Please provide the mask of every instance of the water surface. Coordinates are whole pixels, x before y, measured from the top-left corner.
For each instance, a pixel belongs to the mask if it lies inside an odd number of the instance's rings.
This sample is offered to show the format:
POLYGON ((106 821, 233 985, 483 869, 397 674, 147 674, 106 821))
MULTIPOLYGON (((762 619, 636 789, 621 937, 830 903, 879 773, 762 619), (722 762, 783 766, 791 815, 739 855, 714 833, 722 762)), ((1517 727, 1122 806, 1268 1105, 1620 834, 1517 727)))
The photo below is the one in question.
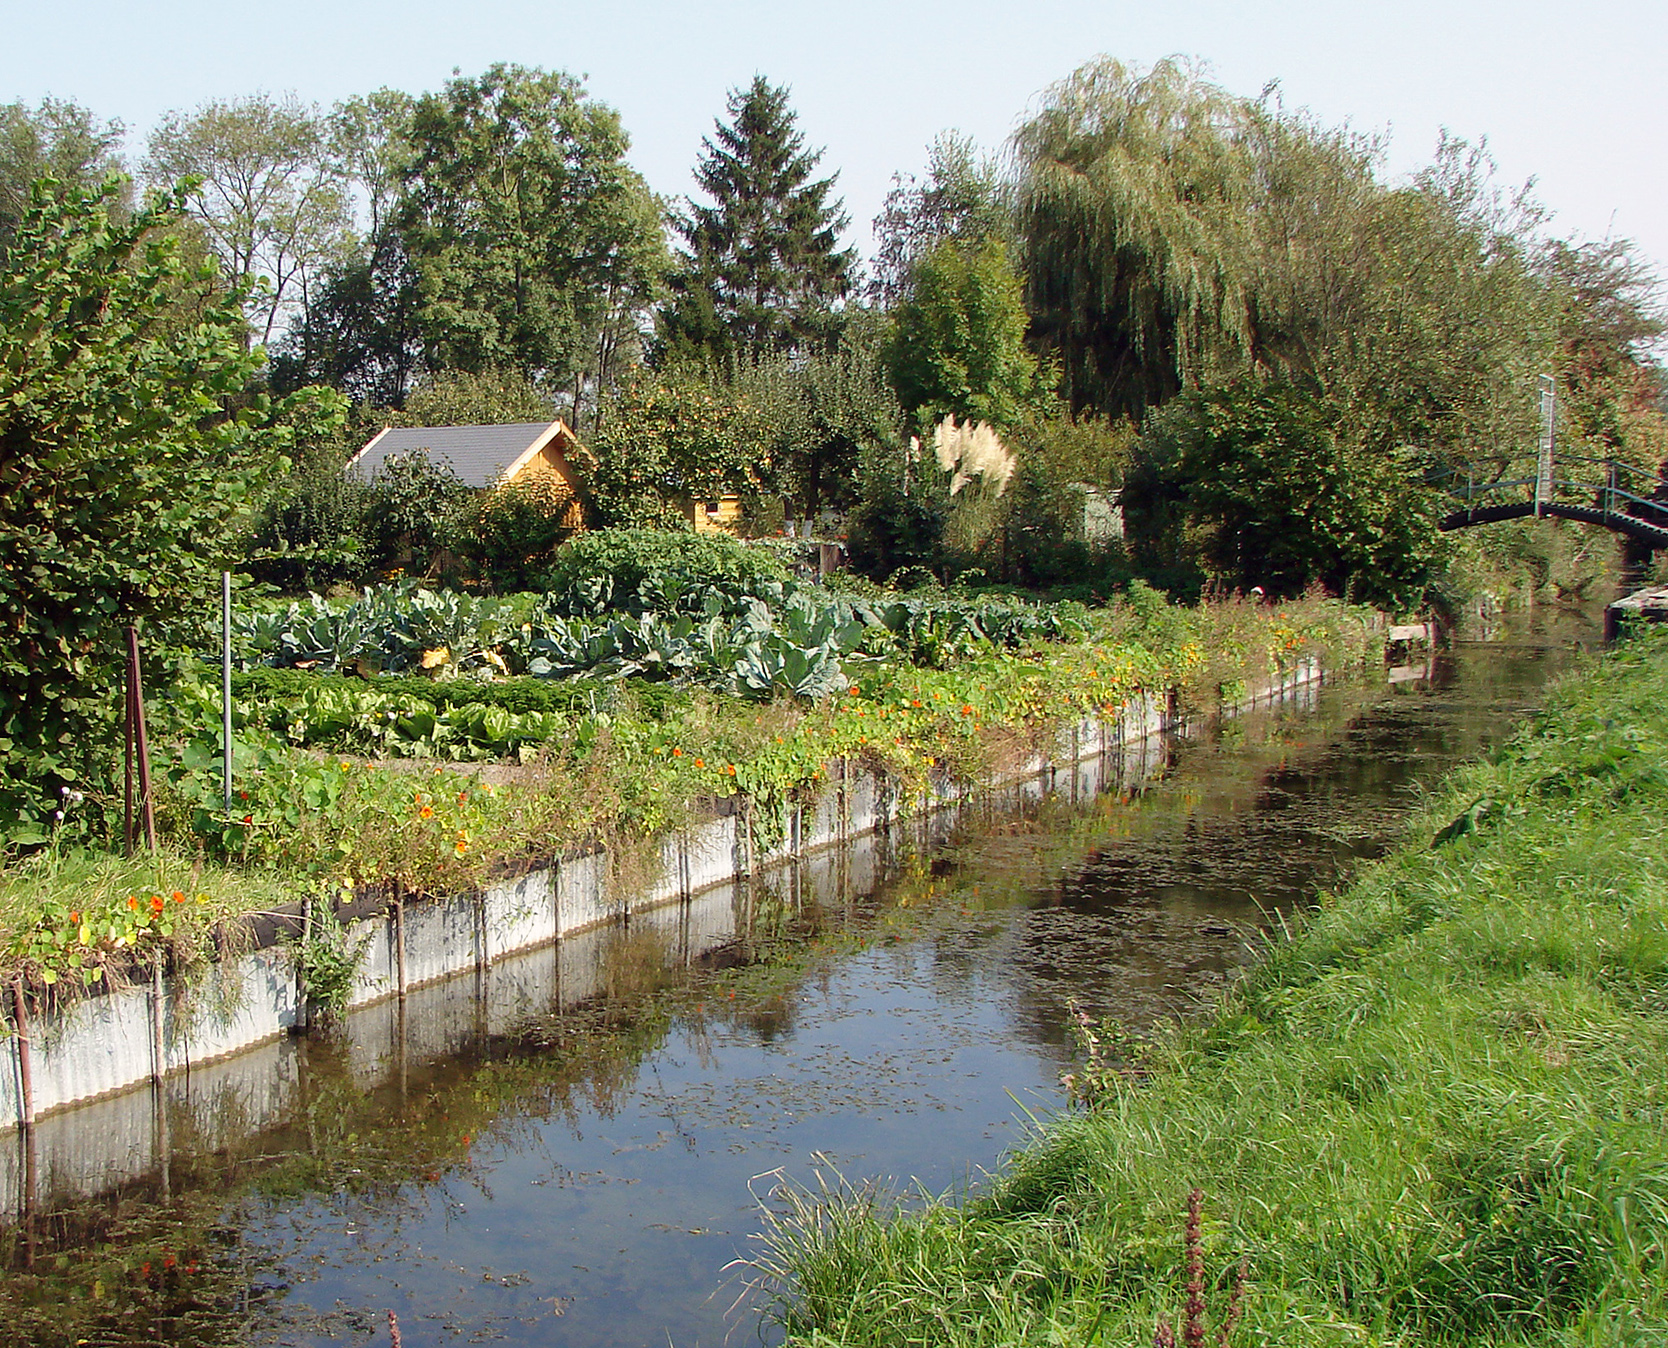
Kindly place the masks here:
POLYGON ((779 1182, 880 1181, 936 1193, 974 1183, 1042 1117, 1065 1106, 1058 1078, 1071 1061, 1066 1008, 1075 1003, 1139 1029, 1199 1005, 1254 954, 1273 922, 1394 840, 1406 811, 1445 768, 1494 744, 1534 705, 1548 676, 1568 661, 1567 644, 1461 644, 1424 677, 1330 685, 1310 706, 1255 713, 1169 746, 1151 782, 1090 801, 980 807, 928 850, 898 843, 881 884, 852 885, 817 906, 769 888, 753 896, 743 937, 685 966, 664 930, 610 932, 593 941, 599 992, 577 1014, 529 1016, 475 1037, 463 1054, 404 1062, 370 1088, 341 1045, 296 1045, 297 1096, 280 1123, 207 1148, 179 1136, 165 1175, 44 1214, 9 1242, 14 1269, 32 1276, 127 1237, 177 1264, 102 1290, 112 1304, 106 1342, 385 1343, 392 1309, 408 1346, 454 1342, 692 1347, 772 1339, 742 1285, 764 1203, 779 1182))

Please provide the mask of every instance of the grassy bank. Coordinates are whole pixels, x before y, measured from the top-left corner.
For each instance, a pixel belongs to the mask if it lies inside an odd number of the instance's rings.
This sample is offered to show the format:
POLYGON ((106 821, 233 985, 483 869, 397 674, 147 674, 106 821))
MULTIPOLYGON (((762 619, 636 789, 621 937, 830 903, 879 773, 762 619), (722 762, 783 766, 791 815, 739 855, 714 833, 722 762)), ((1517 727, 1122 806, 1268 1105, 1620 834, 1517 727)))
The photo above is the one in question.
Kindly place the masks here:
MULTIPOLYGON (((658 834, 742 796, 760 841, 768 843, 787 803, 817 794, 831 759, 861 759, 909 791, 933 775, 974 785, 1030 753, 1066 719, 1115 708, 1138 693, 1172 691, 1206 706, 1314 653, 1338 667, 1378 653, 1380 640, 1365 611, 1318 599, 1274 607, 1236 602, 1179 610, 1150 592, 1086 616, 1078 639, 1029 641, 1013 649, 978 642, 938 667, 897 659, 849 658, 839 694, 754 701, 699 686, 619 680, 596 686, 584 700, 539 711, 540 740, 490 774, 447 761, 390 761, 369 733, 402 713, 357 702, 387 697, 366 680, 314 679, 329 698, 357 700, 350 714, 327 719, 304 694, 252 685, 238 702, 238 791, 231 812, 222 809, 219 763, 217 690, 184 684, 167 707, 177 726, 154 741, 162 845, 155 856, 127 861, 96 845, 39 851, 0 872, 0 977, 38 988, 117 980, 159 958, 178 971, 236 943, 248 918, 310 893, 321 899, 376 899, 393 893, 461 895, 580 847, 603 842, 619 867, 651 865, 658 834)), ((560 688, 544 680, 473 685, 505 694, 560 688)))
POLYGON ((1182 1343, 1189 1296, 1184 1224, 1190 1189, 1204 1192, 1194 1313, 1216 1343, 1242 1259, 1249 1269, 1232 1344, 1664 1343, 1668 1325, 1668 739, 1668 640, 1654 635, 1619 651, 1557 689, 1549 709, 1491 761, 1456 773, 1411 826, 1407 846, 1321 905, 1301 934, 1279 946, 1216 1010, 1123 1061, 1108 1040, 1083 1080, 1091 1105, 1055 1121, 980 1194, 901 1215, 876 1195, 801 1194, 777 1223, 762 1266, 794 1342, 812 1344, 1150 1344, 1166 1318, 1182 1343))

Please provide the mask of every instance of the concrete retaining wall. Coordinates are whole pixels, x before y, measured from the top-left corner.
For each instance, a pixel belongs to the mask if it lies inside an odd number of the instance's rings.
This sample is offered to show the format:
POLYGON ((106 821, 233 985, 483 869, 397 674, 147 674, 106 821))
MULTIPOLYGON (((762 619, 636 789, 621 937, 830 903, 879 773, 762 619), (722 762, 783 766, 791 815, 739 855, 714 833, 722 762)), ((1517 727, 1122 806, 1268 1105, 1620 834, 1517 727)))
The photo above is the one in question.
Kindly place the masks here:
MULTIPOLYGON (((1113 785, 1136 786, 1157 768, 1156 737, 1169 722, 1163 703, 1143 696, 1111 719, 1090 718, 1061 728, 1051 749, 978 790, 938 780, 916 799, 903 799, 893 783, 846 761, 830 765, 828 789, 790 813, 781 846, 755 858, 742 816, 728 815, 664 837, 658 878, 636 894, 611 893, 607 853, 591 852, 464 899, 405 903, 403 910, 349 924, 348 938, 367 942, 344 1031, 367 1085, 387 1079, 394 1063, 455 1053, 477 1034, 502 1034, 529 1016, 570 1008, 597 994, 605 965, 596 952, 611 934, 653 935, 673 960, 691 961, 746 932, 755 891, 769 887, 801 907, 871 890, 883 869, 884 837, 907 819, 930 845, 982 791, 1013 790, 1019 803, 1052 794, 1084 800, 1113 785)), ((166 1156, 169 1135, 208 1144, 231 1128, 243 1131, 279 1117, 293 1095, 296 1077, 293 1033, 305 1020, 292 962, 283 950, 266 949, 223 962, 185 984, 126 990, 86 999, 30 1027, 35 1128, 22 1130, 25 1146, 0 1150, 0 1213, 64 1188, 90 1193, 153 1168, 166 1156)), ((23 1113, 19 1046, 14 1035, 0 1064, 0 1117, 15 1127, 23 1113)), ((1244 706, 1288 699, 1318 684, 1322 671, 1311 660, 1244 706)))

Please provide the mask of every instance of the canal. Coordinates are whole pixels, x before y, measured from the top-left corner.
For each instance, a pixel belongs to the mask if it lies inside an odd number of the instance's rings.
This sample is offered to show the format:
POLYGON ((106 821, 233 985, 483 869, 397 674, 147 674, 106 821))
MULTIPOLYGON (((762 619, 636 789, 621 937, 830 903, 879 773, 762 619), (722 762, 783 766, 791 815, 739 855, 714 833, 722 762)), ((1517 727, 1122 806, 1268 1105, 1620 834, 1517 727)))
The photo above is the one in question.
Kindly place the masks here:
POLYGON ((0 1229, 7 1266, 0 1340, 20 1343, 385 1344, 393 1310, 407 1348, 447 1343, 698 1348, 773 1339, 747 1281, 763 1211, 778 1184, 879 1185, 909 1195, 964 1189, 1066 1101, 1058 1080, 1072 1061, 1067 1009, 1075 1004, 1144 1032, 1210 998, 1298 908, 1395 838, 1407 811, 1446 768, 1499 742, 1593 630, 1572 620, 1511 639, 1462 643, 1428 666, 1333 683, 1282 706, 1211 725, 1129 757, 1109 789, 1086 801, 993 799, 943 828, 876 843, 815 900, 785 881, 738 897, 725 939, 698 944, 654 926, 595 934, 584 946, 586 996, 483 1012, 481 995, 430 994, 423 1012, 482 1020, 441 1054, 412 1050, 369 1074, 346 1038, 285 1045, 281 1103, 214 1121, 179 1112, 158 1165, 113 1185, 62 1183, 0 1229))

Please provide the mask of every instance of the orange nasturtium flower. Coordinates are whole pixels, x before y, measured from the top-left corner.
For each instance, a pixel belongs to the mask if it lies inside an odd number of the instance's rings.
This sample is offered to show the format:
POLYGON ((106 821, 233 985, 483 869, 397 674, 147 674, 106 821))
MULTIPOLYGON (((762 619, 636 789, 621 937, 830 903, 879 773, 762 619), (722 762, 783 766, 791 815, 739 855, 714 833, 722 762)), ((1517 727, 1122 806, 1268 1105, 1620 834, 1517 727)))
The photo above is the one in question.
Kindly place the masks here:
POLYGON ((150 905, 153 912, 159 913, 163 910, 165 902, 162 895, 156 894, 151 897, 150 905))
POLYGON ((695 761, 695 766, 699 769, 704 767, 704 760, 698 757, 695 761))
POLYGON ((134 896, 129 896, 127 900, 127 906, 132 910, 137 910, 139 906, 138 899, 134 896))
POLYGON ((433 808, 425 804, 419 812, 419 816, 424 819, 432 818, 434 814, 433 808))
POLYGON ((674 747, 671 754, 675 757, 682 757, 682 751, 680 747, 674 747))
POLYGON ((186 897, 182 891, 173 891, 171 897, 176 904, 182 904, 186 901, 186 897))

